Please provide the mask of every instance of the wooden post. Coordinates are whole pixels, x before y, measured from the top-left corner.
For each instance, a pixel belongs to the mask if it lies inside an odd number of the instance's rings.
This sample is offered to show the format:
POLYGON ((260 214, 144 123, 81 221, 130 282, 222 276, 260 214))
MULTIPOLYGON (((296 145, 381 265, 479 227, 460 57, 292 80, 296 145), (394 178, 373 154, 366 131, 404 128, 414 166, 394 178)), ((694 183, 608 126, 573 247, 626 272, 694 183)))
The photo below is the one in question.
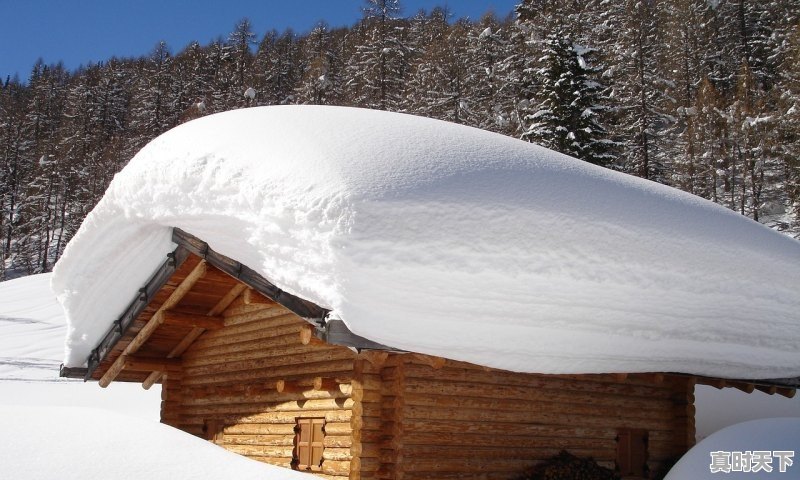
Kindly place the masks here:
POLYGON ((136 352, 147 340, 163 322, 164 316, 164 311, 171 309, 188 293, 198 280, 204 276, 207 270, 207 265, 205 260, 201 260, 198 264, 172 293, 145 325, 131 341, 120 356, 115 361, 98 382, 101 387, 105 388, 116 378, 123 369, 128 356, 136 352))

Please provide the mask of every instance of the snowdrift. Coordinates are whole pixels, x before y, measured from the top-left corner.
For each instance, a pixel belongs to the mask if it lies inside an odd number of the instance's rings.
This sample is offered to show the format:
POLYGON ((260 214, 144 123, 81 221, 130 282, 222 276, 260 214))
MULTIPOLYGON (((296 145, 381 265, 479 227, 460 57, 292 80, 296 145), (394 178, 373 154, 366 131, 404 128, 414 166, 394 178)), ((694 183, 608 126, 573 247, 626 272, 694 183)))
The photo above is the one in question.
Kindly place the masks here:
POLYGON ((673 189, 597 167, 519 140, 467 127, 408 115, 339 107, 283 106, 240 110, 209 116, 177 127, 148 144, 113 181, 103 199, 88 216, 56 266, 52 285, 69 319, 66 365, 78 366, 174 245, 170 242, 171 227, 178 227, 208 242, 213 249, 252 268, 284 290, 334 310, 356 334, 393 347, 516 371, 559 373, 674 371, 725 377, 760 378, 800 376, 800 243, 719 206, 673 189))
POLYGON ((664 480, 712 480, 722 478, 735 480, 740 479, 800 479, 800 418, 769 418, 750 421, 730 426, 716 432, 697 444, 678 461, 670 471, 664 480), (747 455, 753 452, 764 452, 757 455, 758 461, 745 463, 733 459, 743 454, 747 455), (712 452, 727 452, 731 454, 726 458, 716 453, 718 459, 714 461, 716 473, 711 471, 712 452), (785 454, 772 455, 776 452, 791 452, 791 455, 785 454), (780 471, 782 462, 785 471, 780 471), (779 456, 786 458, 781 462, 779 456))
POLYGON ((234 478, 238 480, 307 480, 314 477, 284 468, 260 463, 230 452, 208 442, 157 422, 145 421, 102 410, 60 407, 18 407, 0 406, 0 429, 4 434, 0 440, 0 472, 3 478, 22 480, 79 480, 111 478, 117 480, 217 480, 223 478, 234 478))
POLYGON ((63 340, 66 333, 66 324, 63 311, 49 288, 51 273, 20 278, 0 283, 0 380, 49 381, 58 380, 59 366, 63 357, 63 340))

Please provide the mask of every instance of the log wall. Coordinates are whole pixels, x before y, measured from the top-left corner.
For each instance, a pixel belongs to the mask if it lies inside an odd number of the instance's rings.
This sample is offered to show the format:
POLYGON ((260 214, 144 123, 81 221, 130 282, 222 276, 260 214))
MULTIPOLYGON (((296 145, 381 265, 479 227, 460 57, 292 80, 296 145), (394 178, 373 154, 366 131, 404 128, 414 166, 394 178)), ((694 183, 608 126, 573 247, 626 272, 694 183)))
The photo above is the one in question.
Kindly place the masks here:
POLYGON ((595 458, 603 465, 613 469, 617 453, 616 437, 619 428, 646 429, 649 435, 649 469, 655 473, 669 460, 684 453, 694 442, 694 386, 689 378, 673 376, 626 376, 603 375, 561 376, 511 373, 417 354, 360 353, 309 338, 305 321, 268 300, 243 293, 222 312, 224 328, 204 332, 181 357, 181 368, 168 371, 162 379, 162 421, 256 460, 291 468, 297 417, 326 418, 321 477, 334 478, 397 480, 449 479, 512 479, 530 466, 565 449, 578 456, 595 458))
POLYGON ((580 457, 592 457, 605 467, 614 468, 617 451, 616 436, 619 428, 647 429, 649 433, 649 469, 656 473, 666 462, 684 453, 694 442, 693 384, 688 378, 664 376, 621 378, 611 375, 560 376, 523 374, 487 369, 464 363, 448 361, 440 368, 418 355, 406 355, 388 360, 382 371, 384 406, 382 414, 386 435, 381 454, 380 479, 512 479, 532 464, 558 454, 563 448, 580 457))
MULTIPOLYGON (((351 468, 354 427, 361 425, 354 418, 353 379, 356 354, 346 348, 327 345, 302 345, 299 334, 306 322, 274 303, 253 301, 252 295, 240 295, 223 313, 225 328, 206 332, 181 356, 182 364, 180 375, 168 373, 162 385, 162 421, 188 432, 211 440, 229 450, 263 462, 291 468, 296 421, 298 417, 326 418, 322 471, 316 473, 324 477, 337 478, 348 477, 351 468)), ((364 384, 358 383, 360 392, 364 384)))

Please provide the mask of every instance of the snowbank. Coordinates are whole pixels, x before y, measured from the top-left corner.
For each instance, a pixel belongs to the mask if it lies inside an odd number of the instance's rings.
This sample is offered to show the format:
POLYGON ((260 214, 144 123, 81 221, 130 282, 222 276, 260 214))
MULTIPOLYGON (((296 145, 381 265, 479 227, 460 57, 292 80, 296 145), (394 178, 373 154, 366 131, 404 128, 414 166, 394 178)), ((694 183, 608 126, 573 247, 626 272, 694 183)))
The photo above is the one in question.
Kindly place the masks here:
POLYGON ((700 442, 682 457, 670 471, 664 480, 697 480, 726 478, 726 480, 775 478, 776 479, 800 479, 800 418, 770 418, 741 423, 722 429, 700 442), (745 457, 753 452, 765 452, 758 455, 758 464, 750 462, 746 468, 743 462, 734 460, 740 456, 735 452, 741 453, 745 457), (790 461, 784 461, 785 472, 780 471, 781 460, 772 452, 792 452, 791 457, 786 457, 790 461), (712 456, 710 452, 730 452, 726 462, 724 455, 716 455, 715 473, 711 471, 712 456))
POLYGON ((355 333, 390 346, 511 370, 550 373, 677 371, 725 377, 779 377, 800 375, 800 244, 717 205, 667 187, 602 169, 524 142, 467 127, 407 115, 338 107, 284 106, 239 110, 205 117, 173 129, 147 145, 113 181, 104 198, 89 215, 54 270, 53 287, 66 311, 69 325, 66 364, 77 367, 174 245, 170 241, 171 226, 180 228, 208 242, 213 249, 256 270, 283 289, 334 310, 355 333))
POLYGON ((15 279, 0 283, 0 379, 27 380, 43 380, 52 381, 58 378, 59 366, 63 358, 63 340, 66 334, 66 324, 63 311, 49 287, 51 274, 42 274, 15 279))
POLYGON ((167 426, 100 410, 56 407, 38 408, 0 406, 0 477, 21 480, 78 480, 112 478, 116 480, 217 480, 223 478, 270 480, 301 480, 315 478, 284 468, 260 463, 230 452, 208 442, 167 426))

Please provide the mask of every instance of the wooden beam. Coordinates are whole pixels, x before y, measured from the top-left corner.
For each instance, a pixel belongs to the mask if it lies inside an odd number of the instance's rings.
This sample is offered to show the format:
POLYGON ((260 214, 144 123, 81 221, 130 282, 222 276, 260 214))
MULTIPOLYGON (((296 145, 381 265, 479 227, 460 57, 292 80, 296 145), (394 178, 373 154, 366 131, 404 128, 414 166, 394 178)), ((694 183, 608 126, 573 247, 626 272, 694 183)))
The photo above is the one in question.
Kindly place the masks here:
POLYGON ((275 302, 251 288, 246 288, 242 294, 244 303, 247 305, 258 304, 275 304, 275 302))
POLYGON ((730 386, 749 394, 755 390, 755 385, 751 383, 739 382, 727 382, 729 387, 730 386))
POLYGON ((278 380, 275 384, 275 388, 278 393, 295 393, 304 391, 310 389, 300 385, 296 382, 284 380, 278 380))
POLYGON ((174 359, 139 357, 131 355, 126 355, 125 362, 123 369, 135 371, 148 372, 158 371, 163 372, 172 369, 180 368, 180 361, 174 359))
POLYGON ((794 397, 796 393, 796 388, 780 387, 776 389, 776 393, 783 396, 788 398, 792 398, 794 397))
POLYGON ((299 335, 300 335, 300 341, 302 345, 324 345, 327 343, 317 337, 315 333, 315 329, 312 325, 309 324, 302 326, 299 335))
POLYGON ((317 391, 329 391, 338 389, 339 382, 333 378, 315 377, 313 381, 313 389, 317 391))
POLYGON ((106 387, 117 377, 124 367, 127 357, 134 353, 142 346, 162 323, 164 316, 164 311, 174 308, 180 301, 191 289, 195 285, 198 280, 204 276, 207 270, 207 264, 203 259, 198 264, 172 293, 151 318, 132 340, 99 381, 99 385, 104 388, 106 387))
POLYGON ((160 371, 153 371, 142 384, 142 386, 145 390, 149 390, 155 383, 159 381, 164 374, 164 372, 160 371))
POLYGON ((766 393, 770 395, 774 395, 777 391, 777 387, 774 385, 767 386, 765 385, 756 385, 755 388, 764 393, 766 393))
POLYGON ((201 328, 207 330, 218 330, 224 327, 223 320, 224 322, 223 316, 205 316, 193 314, 188 314, 181 312, 171 310, 164 312, 163 324, 165 324, 197 328, 201 328))
POLYGON ((237 282, 206 315, 213 316, 221 315, 236 298, 249 287, 240 282, 237 282))
MULTIPOLYGON (((238 281, 206 315, 217 316, 224 312, 228 307, 247 287, 238 281)), ((180 357, 191 345, 198 338, 205 332, 204 328, 196 327, 177 345, 172 350, 167 356, 167 358, 173 358, 180 357)))

